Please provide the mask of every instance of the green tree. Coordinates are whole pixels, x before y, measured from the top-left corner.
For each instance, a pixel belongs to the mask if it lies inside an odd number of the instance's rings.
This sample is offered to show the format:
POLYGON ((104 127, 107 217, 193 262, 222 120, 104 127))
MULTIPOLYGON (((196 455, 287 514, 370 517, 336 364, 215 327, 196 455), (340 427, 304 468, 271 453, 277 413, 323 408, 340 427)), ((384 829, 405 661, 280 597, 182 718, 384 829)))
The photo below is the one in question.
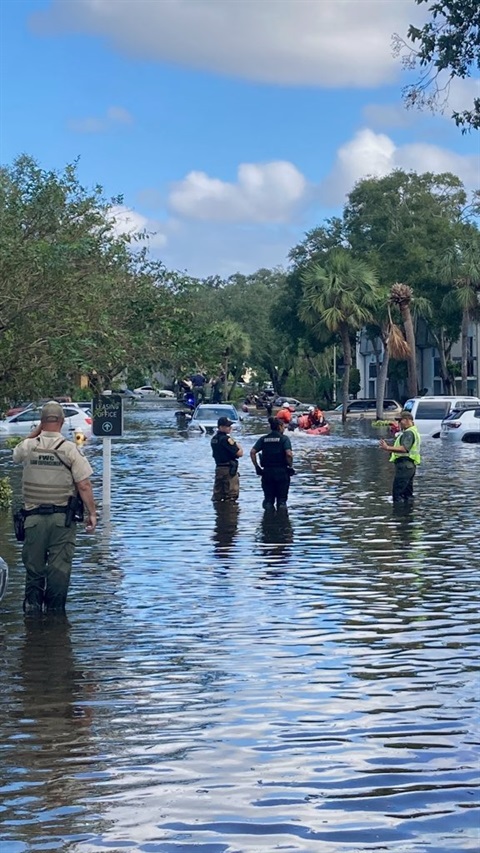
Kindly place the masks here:
MULTIPOLYGON (((344 211, 343 226, 344 237, 356 255, 365 259, 376 271, 380 282, 389 290, 394 282, 407 282, 415 293, 413 320, 415 336, 419 316, 428 317, 429 338, 433 339, 438 348, 444 381, 448 381, 447 365, 453 343, 460 335, 460 312, 446 312, 444 301, 448 288, 440 282, 438 271, 438 258, 455 245, 459 231, 477 210, 477 202, 475 194, 470 202, 459 178, 449 173, 436 175, 432 173, 418 174, 396 170, 383 178, 368 178, 358 182, 349 195, 344 211)), ((378 336, 385 350, 388 341, 390 351, 381 363, 383 370, 387 369, 389 356, 399 359, 406 358, 399 328, 400 313, 389 316, 385 310, 389 302, 386 296, 383 310, 377 313, 378 336)), ((378 383, 383 386, 383 371, 378 383)))
POLYGON ((381 297, 376 274, 365 262, 355 257, 347 249, 333 249, 325 258, 323 265, 315 262, 307 266, 301 275, 303 286, 303 297, 299 313, 303 321, 314 329, 315 333, 322 335, 325 329, 331 332, 339 334, 342 343, 345 368, 342 385, 342 400, 343 404, 342 421, 346 420, 352 357, 351 334, 362 328, 372 317, 372 313, 381 297))
MULTIPOLYGON (((435 109, 444 109, 448 101, 448 93, 451 80, 455 78, 464 79, 471 76, 473 70, 480 68, 480 6, 477 0, 415 0, 418 6, 429 3, 430 19, 421 27, 410 25, 408 32, 409 44, 397 34, 393 37, 394 53, 402 56, 405 67, 410 70, 420 68, 420 76, 415 82, 404 87, 403 96, 407 107, 435 109)), ((460 112, 453 112, 452 118, 463 131, 480 128, 480 97, 474 97, 471 108, 460 112)))
POLYGON ((215 341, 215 348, 219 358, 223 358, 224 388, 224 399, 228 400, 231 392, 244 371, 246 366, 245 361, 251 350, 251 344, 250 339, 239 324, 228 320, 225 320, 214 324, 212 328, 213 338, 215 341), (230 390, 228 385, 230 372, 233 372, 233 381, 230 390))
POLYGON ((12 166, 0 169, 0 377, 4 399, 32 397, 63 392, 76 385, 79 372, 92 375, 99 388, 111 383, 113 376, 128 365, 149 368, 159 362, 171 360, 186 319, 186 308, 181 302, 181 282, 178 274, 168 272, 161 263, 149 259, 146 250, 132 252, 131 237, 116 235, 113 205, 120 200, 105 201, 100 186, 88 191, 79 183, 75 166, 67 166, 62 173, 43 170, 31 157, 21 156, 12 166))
POLYGON ((286 274, 282 269, 261 269, 248 276, 237 274, 229 278, 221 294, 224 315, 240 325, 249 338, 251 346, 246 365, 256 374, 269 376, 277 392, 281 393, 283 384, 289 373, 292 366, 292 359, 289 353, 290 341, 285 339, 280 347, 273 312, 285 286, 286 274))

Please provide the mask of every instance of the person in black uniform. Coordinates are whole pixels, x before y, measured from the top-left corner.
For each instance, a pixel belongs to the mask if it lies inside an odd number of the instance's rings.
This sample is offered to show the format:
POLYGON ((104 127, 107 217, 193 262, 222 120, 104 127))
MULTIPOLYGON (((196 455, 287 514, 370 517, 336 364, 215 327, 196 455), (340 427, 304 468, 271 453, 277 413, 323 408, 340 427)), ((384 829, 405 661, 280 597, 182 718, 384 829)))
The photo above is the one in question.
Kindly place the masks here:
POLYGON ((212 502, 229 501, 237 501, 239 494, 238 460, 243 454, 243 450, 230 435, 231 428, 234 423, 226 417, 220 417, 217 422, 218 429, 211 441, 212 452, 216 465, 214 488, 212 498, 212 502))
POLYGON ((259 438, 249 453, 256 471, 262 478, 262 487, 264 494, 263 508, 271 510, 277 502, 277 509, 286 507, 290 482, 290 478, 292 473, 293 455, 290 439, 283 434, 286 425, 275 417, 270 417, 268 421, 271 429, 270 433, 259 438), (261 453, 261 467, 256 456, 261 453))
POLYGON ((207 378, 203 372, 198 371, 191 376, 192 388, 194 396, 194 400, 195 406, 204 401, 205 395, 205 386, 207 378))

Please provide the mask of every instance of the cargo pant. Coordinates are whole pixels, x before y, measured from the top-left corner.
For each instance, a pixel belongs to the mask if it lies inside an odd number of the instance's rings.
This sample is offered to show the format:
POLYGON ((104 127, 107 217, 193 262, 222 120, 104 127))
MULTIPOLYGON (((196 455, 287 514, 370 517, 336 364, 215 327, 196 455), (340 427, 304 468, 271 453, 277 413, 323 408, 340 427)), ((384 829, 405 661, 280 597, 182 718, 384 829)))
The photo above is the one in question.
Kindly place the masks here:
POLYGON ((25 613, 41 613, 43 609, 60 611, 64 609, 68 592, 76 535, 76 526, 65 527, 65 513, 54 513, 47 515, 30 515, 25 520, 25 539, 22 551, 22 558, 26 571, 24 607, 25 613))
POLYGON ((229 470, 229 465, 220 465, 216 467, 213 493, 212 498, 212 502, 229 501, 236 501, 239 496, 239 477, 238 473, 232 476, 229 470))

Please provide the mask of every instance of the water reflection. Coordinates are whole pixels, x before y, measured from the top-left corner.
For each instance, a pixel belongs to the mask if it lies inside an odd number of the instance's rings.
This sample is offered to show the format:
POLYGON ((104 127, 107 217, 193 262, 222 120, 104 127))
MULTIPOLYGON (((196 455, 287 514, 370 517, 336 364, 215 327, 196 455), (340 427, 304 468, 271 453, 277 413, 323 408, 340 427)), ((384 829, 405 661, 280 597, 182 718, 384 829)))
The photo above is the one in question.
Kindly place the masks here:
MULTIPOLYGON (((391 507, 392 471, 368 423, 335 426, 332 436, 317 441, 293 435, 296 475, 290 491, 288 514, 261 512, 258 479, 248 461, 248 451, 266 424, 247 417, 241 441, 245 451, 239 505, 211 507, 213 464, 205 436, 182 437, 169 410, 145 407, 127 418, 127 432, 113 452, 112 525, 93 537, 79 536, 68 606, 70 625, 24 625, 21 609, 23 573, 10 525, 0 520, 12 580, 1 604, 0 641, 2 688, 0 693, 2 853, 47 851, 153 853, 233 851, 267 853, 279 848, 305 853, 365 853, 370 850, 452 852, 478 848, 478 736, 478 569, 480 452, 474 447, 451 449, 425 442, 414 507, 391 507)), ((98 473, 101 458, 97 445, 88 450, 98 473)))
POLYGON ((286 550, 283 546, 293 543, 293 528, 289 516, 288 510, 284 509, 277 510, 265 510, 262 517, 261 526, 260 541, 267 545, 279 546, 270 552, 280 555, 286 550))
POLYGON ((36 817, 40 822, 36 829, 35 842, 45 849, 60 849, 64 838, 78 830, 80 814, 85 810, 77 803, 87 794, 88 788, 79 775, 70 771, 75 760, 85 762, 96 753, 92 732, 94 717, 90 702, 95 688, 78 667, 73 650, 70 623, 65 615, 51 615, 44 617, 26 618, 14 680, 15 686, 9 720, 3 742, 4 823, 7 843, 10 838, 32 841, 31 822, 27 817, 36 817), (26 796, 17 796, 23 787, 22 778, 27 779, 26 796))
POLYGON ((238 504, 234 502, 214 503, 215 521, 212 537, 215 553, 220 557, 225 556, 231 549, 237 533, 240 509, 238 504))

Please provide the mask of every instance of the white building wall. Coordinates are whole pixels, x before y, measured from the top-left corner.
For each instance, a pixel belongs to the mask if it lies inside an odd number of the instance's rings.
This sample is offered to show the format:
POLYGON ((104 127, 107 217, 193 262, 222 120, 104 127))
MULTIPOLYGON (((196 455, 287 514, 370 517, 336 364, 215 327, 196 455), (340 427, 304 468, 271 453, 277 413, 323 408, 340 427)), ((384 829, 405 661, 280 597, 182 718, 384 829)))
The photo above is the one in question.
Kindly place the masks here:
MULTIPOLYGON (((363 329, 357 336, 356 357, 357 367, 360 373, 360 387, 359 398, 371 398, 376 397, 377 380, 376 375, 376 360, 373 344, 367 337, 363 329)), ((417 347, 417 366, 419 386, 425 393, 438 395, 443 392, 441 378, 437 369, 438 350, 431 346, 417 347)), ((480 323, 472 323, 470 329, 471 357, 470 361, 472 366, 468 379, 468 393, 474 396, 480 396, 480 323)), ((461 340, 452 347, 451 357, 453 361, 461 362, 461 340)), ((376 347, 383 352, 381 340, 377 338, 376 347)), ((391 397, 392 393, 387 384, 385 397, 391 397)), ((460 376, 457 383, 460 387, 460 376)))

